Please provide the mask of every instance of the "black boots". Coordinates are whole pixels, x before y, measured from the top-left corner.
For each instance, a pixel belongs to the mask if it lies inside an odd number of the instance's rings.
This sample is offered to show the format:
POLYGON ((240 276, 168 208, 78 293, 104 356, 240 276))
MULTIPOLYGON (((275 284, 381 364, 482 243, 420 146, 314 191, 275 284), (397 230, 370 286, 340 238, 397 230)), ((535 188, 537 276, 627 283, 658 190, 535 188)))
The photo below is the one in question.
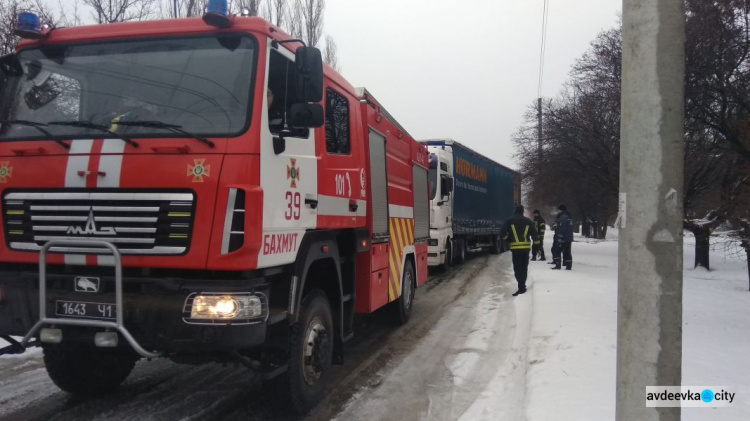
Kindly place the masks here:
POLYGON ((525 288, 517 290, 517 291, 511 295, 516 296, 523 294, 527 291, 525 288))
POLYGON ((559 258, 554 258, 553 261, 554 266, 550 269, 555 270, 560 270, 561 268, 561 262, 559 258))

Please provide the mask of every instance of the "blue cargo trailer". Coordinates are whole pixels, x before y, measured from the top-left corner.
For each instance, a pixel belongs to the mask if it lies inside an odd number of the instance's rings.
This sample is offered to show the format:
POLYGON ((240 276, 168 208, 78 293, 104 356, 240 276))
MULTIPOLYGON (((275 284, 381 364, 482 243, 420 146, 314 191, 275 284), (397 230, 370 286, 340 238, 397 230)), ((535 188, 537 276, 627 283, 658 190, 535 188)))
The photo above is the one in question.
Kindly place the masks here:
POLYGON ((467 250, 471 248, 488 248, 498 254, 502 249, 502 242, 499 236, 502 225, 513 213, 514 206, 520 202, 520 191, 521 179, 520 174, 490 159, 451 139, 433 139, 421 141, 428 149, 430 156, 430 202, 431 208, 430 229, 431 237, 428 250, 428 265, 433 266, 441 266, 446 268, 452 264, 463 262, 467 250))

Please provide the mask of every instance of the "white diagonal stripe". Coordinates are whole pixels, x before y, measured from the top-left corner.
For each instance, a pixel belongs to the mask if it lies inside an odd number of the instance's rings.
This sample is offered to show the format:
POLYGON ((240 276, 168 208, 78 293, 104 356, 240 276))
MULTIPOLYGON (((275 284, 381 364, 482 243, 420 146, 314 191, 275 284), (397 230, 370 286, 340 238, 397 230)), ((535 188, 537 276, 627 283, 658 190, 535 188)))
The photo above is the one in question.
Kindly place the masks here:
POLYGON ((100 158, 98 171, 106 173, 105 177, 97 178, 97 187, 120 187, 120 178, 125 142, 120 139, 106 139, 103 144, 100 158))
MULTIPOLYGON (((71 141, 71 146, 66 167, 65 184, 65 188, 80 187, 86 187, 86 176, 82 177, 78 175, 78 171, 87 171, 91 151, 93 144, 93 139, 79 139, 71 141)), ((85 265, 85 255, 73 254, 64 254, 64 261, 66 265, 85 265)))

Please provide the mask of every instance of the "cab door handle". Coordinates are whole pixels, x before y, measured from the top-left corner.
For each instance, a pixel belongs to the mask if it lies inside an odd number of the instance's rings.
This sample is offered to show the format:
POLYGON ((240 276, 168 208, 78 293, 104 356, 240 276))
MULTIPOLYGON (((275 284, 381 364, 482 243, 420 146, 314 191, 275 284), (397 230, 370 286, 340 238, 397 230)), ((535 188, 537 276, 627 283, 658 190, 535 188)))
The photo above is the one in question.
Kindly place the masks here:
POLYGON ((350 199, 349 204, 349 211, 352 212, 356 212, 358 209, 358 205, 356 201, 352 199, 350 199))

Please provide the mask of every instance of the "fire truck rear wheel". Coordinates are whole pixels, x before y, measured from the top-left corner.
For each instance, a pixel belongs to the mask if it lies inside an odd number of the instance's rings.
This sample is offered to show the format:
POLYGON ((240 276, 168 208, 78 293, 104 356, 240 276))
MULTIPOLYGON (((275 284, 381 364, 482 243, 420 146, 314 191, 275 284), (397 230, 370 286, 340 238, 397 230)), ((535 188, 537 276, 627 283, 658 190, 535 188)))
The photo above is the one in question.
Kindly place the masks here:
POLYGON ((295 412, 302 414, 306 413, 320 401, 323 397, 330 373, 334 337, 334 333, 331 308, 325 293, 319 289, 314 289, 307 294, 303 300, 298 322, 293 325, 290 335, 290 358, 287 372, 278 379, 281 392, 285 395, 295 412))
POLYGON ((138 359, 137 355, 129 349, 121 348, 98 348, 92 344, 82 343, 63 343, 54 345, 44 345, 43 350, 45 366, 51 380, 62 390, 77 396, 85 397, 103 395, 116 389, 129 375, 138 359))
POLYGON ((414 267, 411 261, 407 259, 404 269, 402 284, 402 292, 400 297, 396 300, 394 309, 396 322, 401 325, 405 324, 409 321, 413 305, 416 285, 416 279, 414 267))

